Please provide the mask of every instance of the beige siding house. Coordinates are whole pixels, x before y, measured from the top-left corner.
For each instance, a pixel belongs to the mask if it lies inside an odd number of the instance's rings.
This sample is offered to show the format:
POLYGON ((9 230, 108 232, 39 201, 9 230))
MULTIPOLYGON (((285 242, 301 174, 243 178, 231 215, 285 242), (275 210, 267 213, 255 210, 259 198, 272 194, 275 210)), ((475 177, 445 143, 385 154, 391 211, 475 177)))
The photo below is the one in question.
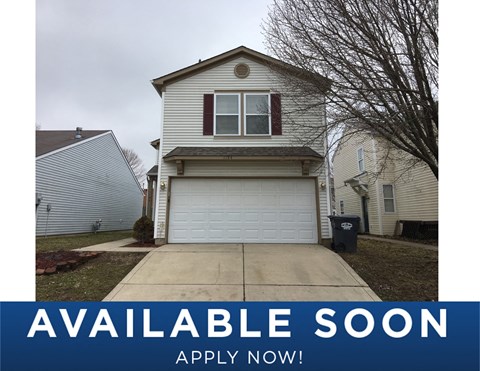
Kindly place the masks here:
POLYGON ((411 156, 393 151, 386 151, 381 141, 367 134, 357 134, 342 137, 333 157, 334 185, 336 198, 335 205, 337 214, 353 214, 361 217, 360 232, 378 235, 391 235, 400 234, 404 226, 413 224, 425 229, 424 235, 430 234, 438 228, 438 181, 427 166, 419 164, 412 165, 411 156))
MULTIPOLYGON (((293 103, 288 99, 279 77, 270 66, 282 62, 242 46, 217 56, 153 80, 153 85, 161 97, 161 133, 159 141, 151 142, 158 146, 158 166, 149 172, 154 183, 151 188, 157 193, 150 198, 154 203, 155 238, 172 243, 237 243, 248 242, 271 243, 318 243, 331 237, 328 216, 330 212, 329 189, 324 158, 324 137, 306 147, 297 130, 295 134, 285 118, 293 103)), ((325 111, 323 105, 317 113, 303 113, 301 119, 312 125, 324 126, 325 111)))

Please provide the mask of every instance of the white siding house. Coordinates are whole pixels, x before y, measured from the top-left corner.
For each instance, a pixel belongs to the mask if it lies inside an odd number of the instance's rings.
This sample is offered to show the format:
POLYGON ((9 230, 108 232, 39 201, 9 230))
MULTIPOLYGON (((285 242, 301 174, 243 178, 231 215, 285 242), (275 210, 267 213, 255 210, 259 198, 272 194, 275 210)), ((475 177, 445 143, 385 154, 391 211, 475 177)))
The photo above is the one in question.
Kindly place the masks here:
POLYGON ((77 131, 36 131, 37 156, 36 161, 36 235, 41 236, 92 232, 94 223, 101 220, 100 231, 123 230, 131 229, 135 221, 141 216, 143 191, 126 160, 116 139, 111 131, 81 131, 79 127, 77 131))
POLYGON ((421 223, 433 233, 438 227, 438 181, 426 165, 418 164, 412 166, 411 156, 397 151, 389 151, 387 155, 381 140, 366 134, 345 135, 340 141, 333 158, 336 209, 337 213, 352 214, 360 216, 361 220, 360 232, 378 235, 392 235, 401 233, 403 225, 407 222, 421 223))
MULTIPOLYGON (((161 134, 159 145, 158 175, 155 211, 155 237, 171 243, 203 242, 317 243, 330 238, 328 185, 324 156, 324 137, 307 147, 298 132, 294 133, 284 118, 286 112, 294 104, 283 94, 285 90, 275 72, 269 67, 269 63, 280 63, 272 58, 244 47, 239 47, 210 59, 153 80, 153 84, 162 99, 161 134)), ((306 124, 324 126, 324 106, 317 114, 304 114, 301 118, 306 124)))

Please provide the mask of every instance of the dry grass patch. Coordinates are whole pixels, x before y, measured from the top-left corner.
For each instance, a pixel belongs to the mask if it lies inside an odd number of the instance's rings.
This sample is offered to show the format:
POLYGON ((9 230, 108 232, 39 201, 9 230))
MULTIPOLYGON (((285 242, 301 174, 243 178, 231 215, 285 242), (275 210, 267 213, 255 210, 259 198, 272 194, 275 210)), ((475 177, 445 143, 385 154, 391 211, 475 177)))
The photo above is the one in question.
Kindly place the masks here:
POLYGON ((63 272, 57 274, 36 276, 36 301, 101 301, 126 275, 148 253, 140 252, 135 252, 131 253, 123 252, 105 252, 96 258, 87 262, 75 270, 63 272))
POLYGON ((363 239, 358 239, 358 250, 356 254, 340 253, 342 257, 368 284, 377 295, 384 301, 438 301, 438 252, 414 247, 409 247, 387 242, 363 239))

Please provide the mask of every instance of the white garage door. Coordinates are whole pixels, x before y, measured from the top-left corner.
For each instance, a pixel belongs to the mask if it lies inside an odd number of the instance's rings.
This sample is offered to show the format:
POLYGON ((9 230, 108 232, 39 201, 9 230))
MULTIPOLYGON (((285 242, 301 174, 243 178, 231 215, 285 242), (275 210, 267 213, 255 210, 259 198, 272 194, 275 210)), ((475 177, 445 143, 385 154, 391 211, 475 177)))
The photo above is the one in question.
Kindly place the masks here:
POLYGON ((170 202, 168 241, 172 243, 236 243, 240 242, 259 243, 318 243, 317 230, 315 188, 314 179, 203 179, 173 178, 172 182, 170 202))

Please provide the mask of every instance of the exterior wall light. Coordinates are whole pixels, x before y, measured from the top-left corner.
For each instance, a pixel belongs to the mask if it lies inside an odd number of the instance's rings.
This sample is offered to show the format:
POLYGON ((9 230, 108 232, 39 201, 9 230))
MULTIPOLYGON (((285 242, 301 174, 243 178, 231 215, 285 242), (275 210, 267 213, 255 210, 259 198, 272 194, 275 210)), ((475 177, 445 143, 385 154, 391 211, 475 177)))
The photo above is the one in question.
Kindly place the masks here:
POLYGON ((160 184, 160 188, 163 192, 166 188, 166 185, 164 181, 161 181, 160 184))

